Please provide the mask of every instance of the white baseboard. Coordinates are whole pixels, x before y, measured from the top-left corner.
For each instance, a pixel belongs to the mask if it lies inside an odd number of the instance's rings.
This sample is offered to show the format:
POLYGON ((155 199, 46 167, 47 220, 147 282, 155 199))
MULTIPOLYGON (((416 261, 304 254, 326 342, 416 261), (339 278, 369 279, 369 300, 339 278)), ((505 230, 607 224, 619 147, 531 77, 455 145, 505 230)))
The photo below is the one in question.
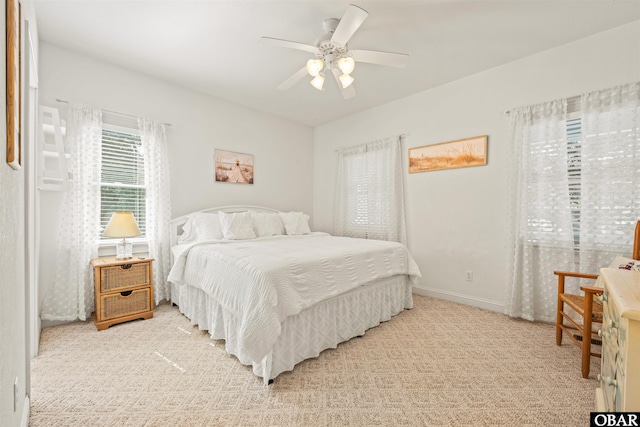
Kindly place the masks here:
POLYGON ((23 427, 28 427, 29 423, 30 413, 30 400, 28 395, 26 396, 25 397, 23 407, 22 418, 20 426, 23 427))
POLYGON ((439 299, 455 302, 466 305, 473 306, 500 313, 504 313, 505 308, 503 303, 482 298, 474 297, 462 294, 431 288, 419 286, 413 286, 413 293, 420 295, 427 296, 439 299))

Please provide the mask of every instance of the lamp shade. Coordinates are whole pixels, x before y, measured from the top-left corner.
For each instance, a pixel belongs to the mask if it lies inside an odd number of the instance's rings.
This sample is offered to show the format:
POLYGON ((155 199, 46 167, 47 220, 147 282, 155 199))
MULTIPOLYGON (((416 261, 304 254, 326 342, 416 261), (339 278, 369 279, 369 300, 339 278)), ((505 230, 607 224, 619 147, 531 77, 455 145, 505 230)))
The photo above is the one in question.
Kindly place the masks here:
POLYGON ((141 233, 136 221, 132 213, 133 212, 114 212, 107 225, 102 235, 106 237, 123 238, 139 236, 141 233))

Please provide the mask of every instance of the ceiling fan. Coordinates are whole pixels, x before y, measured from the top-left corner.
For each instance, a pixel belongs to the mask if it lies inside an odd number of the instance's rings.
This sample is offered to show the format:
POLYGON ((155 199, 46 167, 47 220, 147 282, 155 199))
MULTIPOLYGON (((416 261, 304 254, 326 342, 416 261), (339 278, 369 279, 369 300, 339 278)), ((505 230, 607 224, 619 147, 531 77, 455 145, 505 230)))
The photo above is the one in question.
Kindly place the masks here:
POLYGON ((301 50, 315 54, 315 59, 308 60, 307 64, 278 86, 278 90, 287 90, 307 75, 313 76, 311 83, 317 90, 323 90, 325 75, 323 69, 333 74, 345 100, 355 96, 352 73, 356 62, 369 63, 402 68, 406 67, 409 56, 405 54, 367 50, 350 50, 346 44, 368 16, 368 12, 361 8, 352 4, 347 9, 341 19, 332 18, 326 19, 323 23, 323 29, 326 33, 318 39, 314 45, 268 37, 261 37, 260 41, 283 47, 301 50))

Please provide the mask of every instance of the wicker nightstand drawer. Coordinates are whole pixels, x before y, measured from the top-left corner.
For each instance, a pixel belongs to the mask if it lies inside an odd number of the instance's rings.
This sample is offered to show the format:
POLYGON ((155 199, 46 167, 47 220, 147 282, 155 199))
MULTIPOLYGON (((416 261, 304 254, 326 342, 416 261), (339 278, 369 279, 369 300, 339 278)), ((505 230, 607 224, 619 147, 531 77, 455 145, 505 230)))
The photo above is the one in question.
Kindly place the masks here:
POLYGON ((150 288, 145 288, 137 290, 106 294, 101 296, 101 320, 108 320, 126 315, 138 313, 150 310, 150 288))
POLYGON ((101 292, 115 291, 121 288, 129 288, 135 286, 140 286, 149 285, 150 281, 150 263, 137 263, 133 264, 124 264, 113 266, 100 268, 100 274, 101 292))
POLYGON ((119 260, 115 258, 100 258, 90 261, 94 268, 95 298, 95 305, 94 320, 98 330, 103 330, 115 324, 137 319, 148 319, 153 317, 154 302, 152 280, 152 259, 145 256, 137 256, 128 260, 119 260))

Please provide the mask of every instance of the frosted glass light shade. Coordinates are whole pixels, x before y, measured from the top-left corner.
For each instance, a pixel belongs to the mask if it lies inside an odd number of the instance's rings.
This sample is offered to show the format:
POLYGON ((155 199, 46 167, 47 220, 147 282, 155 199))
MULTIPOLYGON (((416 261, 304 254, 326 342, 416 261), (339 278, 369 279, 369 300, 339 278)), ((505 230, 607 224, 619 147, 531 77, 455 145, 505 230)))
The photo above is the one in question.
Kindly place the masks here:
POLYGON ((350 57, 343 57, 338 60, 338 67, 343 73, 348 75, 352 73, 355 67, 355 61, 350 57))
POLYGON ((318 76, 318 75, 322 69, 323 69, 324 65, 323 61, 320 59, 310 59, 307 63, 306 69, 307 69, 308 74, 314 77, 318 76))
POLYGON ((354 78, 347 74, 342 74, 339 78, 343 88, 346 88, 352 84, 354 80, 354 78))
POLYGON ((322 89, 323 91, 323 86, 325 78, 320 74, 319 74, 310 82, 312 86, 321 91, 322 89))

